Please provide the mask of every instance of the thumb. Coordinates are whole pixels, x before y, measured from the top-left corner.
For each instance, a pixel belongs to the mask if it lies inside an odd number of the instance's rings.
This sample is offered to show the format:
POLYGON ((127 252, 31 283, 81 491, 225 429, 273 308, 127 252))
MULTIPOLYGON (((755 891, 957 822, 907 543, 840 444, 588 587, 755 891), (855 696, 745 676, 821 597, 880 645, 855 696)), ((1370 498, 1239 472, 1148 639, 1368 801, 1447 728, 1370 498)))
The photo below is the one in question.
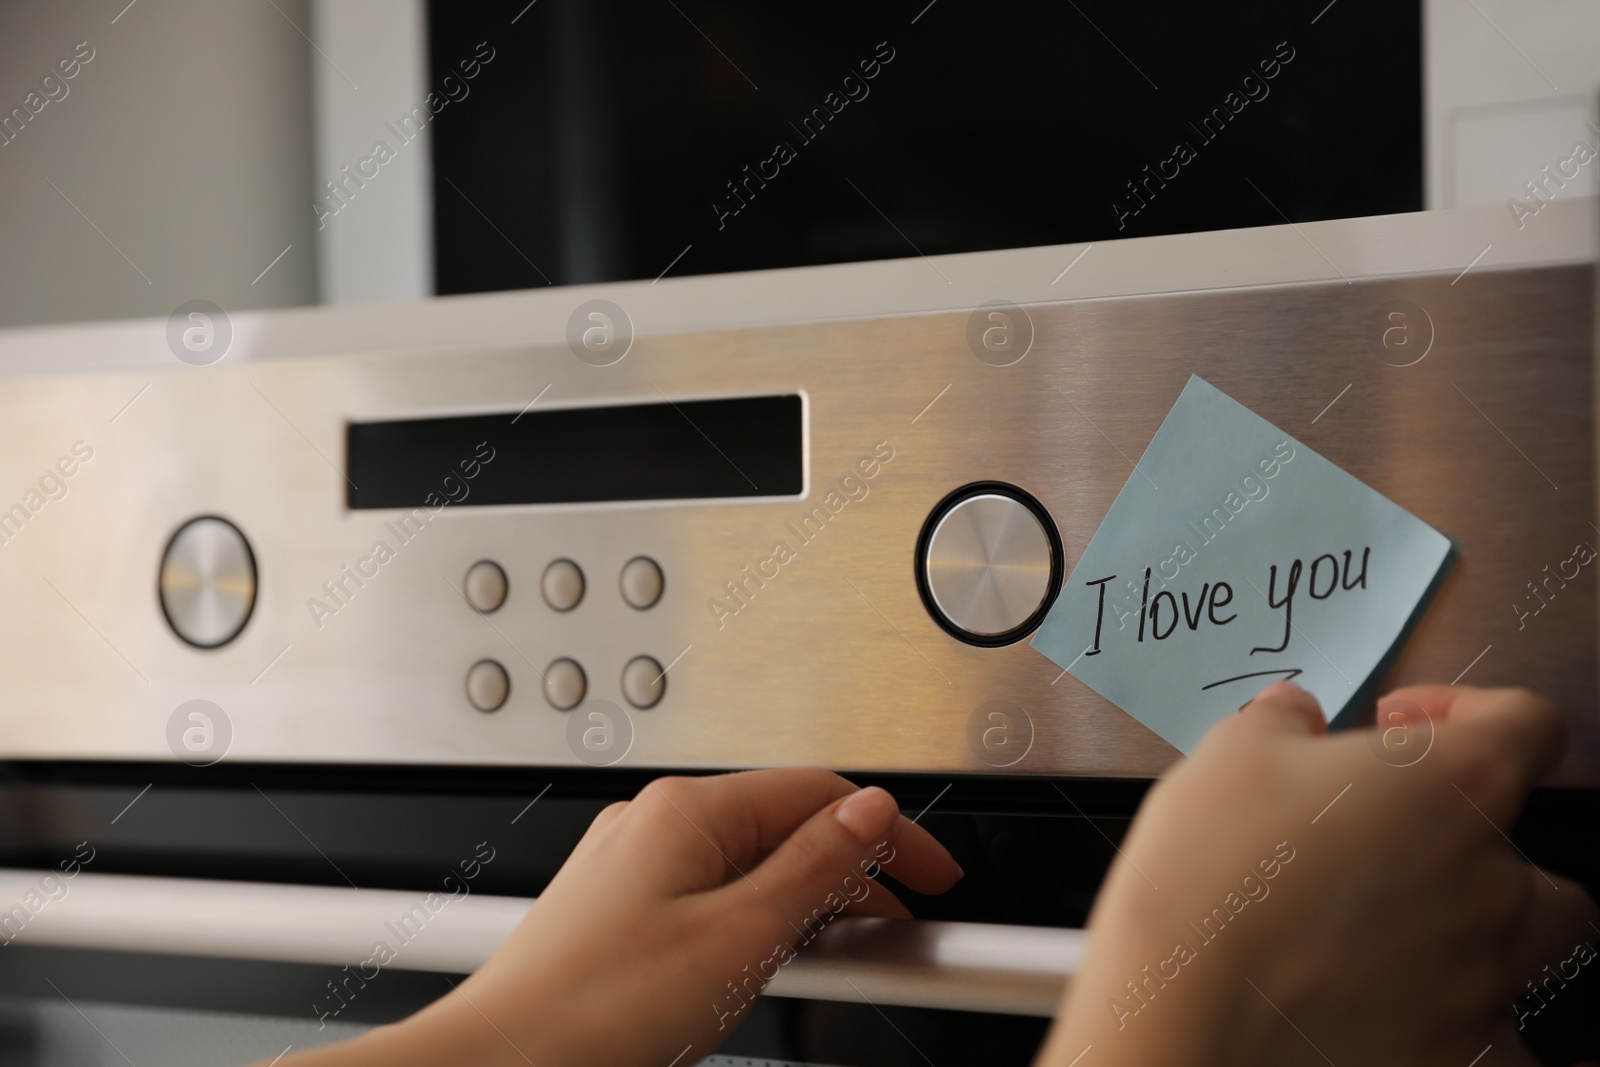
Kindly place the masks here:
POLYGON ((1308 691, 1291 681, 1283 680, 1268 686, 1240 710, 1241 716, 1255 729, 1273 732, 1327 734, 1327 723, 1317 699, 1308 691))
POLYGON ((755 903, 771 935, 792 942, 797 936, 807 939, 852 903, 863 901, 871 894, 890 895, 866 876, 894 829, 900 811, 892 795, 875 785, 849 794, 808 818, 751 873, 748 880, 735 880, 715 892, 741 898, 724 904, 746 908, 755 903))

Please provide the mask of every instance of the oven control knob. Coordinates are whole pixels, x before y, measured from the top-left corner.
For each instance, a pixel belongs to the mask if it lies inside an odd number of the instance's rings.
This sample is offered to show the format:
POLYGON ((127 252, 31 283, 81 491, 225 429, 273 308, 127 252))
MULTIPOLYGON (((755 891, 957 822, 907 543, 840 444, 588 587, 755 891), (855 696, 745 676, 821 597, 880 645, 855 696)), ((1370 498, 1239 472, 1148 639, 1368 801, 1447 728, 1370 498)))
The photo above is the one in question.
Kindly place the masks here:
POLYGON ((188 644, 201 648, 217 648, 233 640, 244 628, 253 610, 257 589, 257 574, 253 553, 243 534, 232 523, 212 515, 191 519, 174 534, 165 551, 158 580, 159 599, 164 614, 173 631, 188 644))
POLYGON ((988 482, 967 486, 949 495, 928 515, 919 541, 916 560, 919 590, 933 619, 951 635, 975 645, 997 646, 1019 641, 1039 625, 1062 584, 1062 548, 1052 518, 1039 502, 1020 488, 1004 483, 988 482))

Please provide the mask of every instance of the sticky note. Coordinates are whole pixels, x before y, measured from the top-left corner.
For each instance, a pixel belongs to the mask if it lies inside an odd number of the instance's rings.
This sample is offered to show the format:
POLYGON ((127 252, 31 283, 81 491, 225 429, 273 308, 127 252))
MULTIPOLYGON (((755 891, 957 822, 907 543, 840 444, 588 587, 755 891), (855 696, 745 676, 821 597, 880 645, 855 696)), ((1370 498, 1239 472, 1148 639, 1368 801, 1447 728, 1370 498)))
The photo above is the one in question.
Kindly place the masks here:
POLYGON ((1207 730, 1273 682, 1290 677, 1317 697, 1330 721, 1354 701, 1417 616, 1455 552, 1448 538, 1200 378, 1192 376, 1093 536, 1031 645, 1184 753, 1191 753, 1207 730))

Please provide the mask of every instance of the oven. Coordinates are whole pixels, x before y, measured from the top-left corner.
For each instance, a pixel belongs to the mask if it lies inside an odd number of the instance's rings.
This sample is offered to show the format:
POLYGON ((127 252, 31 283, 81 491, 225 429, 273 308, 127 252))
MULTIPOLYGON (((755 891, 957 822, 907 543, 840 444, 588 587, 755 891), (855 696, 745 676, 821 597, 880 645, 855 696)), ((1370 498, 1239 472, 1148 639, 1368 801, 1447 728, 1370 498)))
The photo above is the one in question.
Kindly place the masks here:
POLYGON ((18 606, 0 653, 7 689, 8 893, 21 901, 45 871, 72 866, 67 894, 15 924, 2 973, 10 996, 62 995, 18 1018, 47 1047, 79 1000, 122 1004, 108 1025, 134 1035, 155 1007, 283 1016, 283 1044, 311 1042, 408 1012, 482 961, 530 903, 599 808, 660 774, 813 762, 892 787, 970 872, 948 898, 915 900, 918 923, 843 922, 780 978, 728 1053, 781 1062, 915 1063, 927 1048, 1026 1063, 1083 948, 1080 925, 1143 789, 1178 753, 1020 640, 1084 547, 1189 373, 1199 373, 1457 540, 1463 557, 1383 682, 1457 678, 1484 684, 1536 682, 1568 711, 1569 759, 1530 810, 1521 844, 1532 855, 1582 878, 1600 743, 1594 727, 1595 596, 1576 581, 1532 620, 1507 609, 1550 554, 1593 528, 1593 202, 1579 201, 1522 241, 1504 212, 1480 210, 1153 238, 1095 246, 1066 291, 1053 280, 1083 249, 1052 247, 832 268, 467 297, 407 307, 236 314, 227 359, 198 366, 173 360, 163 320, 9 333, 0 343, 6 361, 53 371, 13 376, 0 403, 7 484, 39 487, 44 504, 7 513, 5 594, 18 606), (952 508, 997 499, 1045 523, 1032 600, 939 597, 952 508), (477 892, 414 935, 391 972, 344 997, 335 983, 448 869, 488 848, 477 892), (1486 243, 1506 257, 1466 268, 1486 243))
MULTIPOLYGON (((1136 16, 1109 3, 1007 9, 1031 33, 995 38, 995 20, 950 4, 744 8, 519 2, 488 14, 423 3, 285 2, 250 15, 126 7, 78 50, 77 98, 50 98, 0 163, 24 154, 64 167, 69 145, 126 137, 134 125, 99 79, 149 92, 172 43, 248 42, 224 87, 207 83, 232 110, 215 159, 184 156, 185 138, 212 121, 204 94, 161 96, 185 118, 156 123, 126 197, 57 168, 49 208, 80 230, 66 244, 34 234, 31 171, 0 172, 0 1049, 20 1063, 247 1063, 401 1018, 449 991, 488 956, 539 895, 596 814, 661 775, 822 764, 862 784, 884 784, 968 874, 950 894, 926 898, 899 888, 915 922, 842 918, 782 972, 708 1067, 1030 1062, 1086 948, 1083 926, 1150 781, 1179 751, 1028 643, 1191 375, 1198 375, 1446 535, 1459 554, 1425 612, 1377 676, 1385 688, 1427 680, 1537 687, 1563 707, 1568 757, 1534 797, 1514 837, 1531 859, 1600 890, 1600 606, 1591 577, 1556 568, 1596 535, 1595 268, 1600 224, 1588 162, 1557 189, 1568 135, 1585 137, 1599 76, 1544 35, 1524 58, 1570 90, 1536 93, 1500 68, 1486 81, 1464 47, 1489 31, 1444 4, 1239 5, 1215 26, 1191 11, 1129 53, 1136 16), (1148 143, 1186 107, 1202 150, 1193 161, 1148 143), (453 869, 474 867, 473 892, 439 912, 418 907, 453 869), (394 962, 355 986, 346 979, 380 942, 394 962), (143 205, 185 191, 184 227, 143 205), (787 115, 797 126, 784 154, 758 139, 787 115), (977 531, 996 522, 1012 533, 999 556, 977 531), (1347 75, 1351 49, 1369 49, 1360 84, 1347 75)), ((1576 979, 1527 1039, 1547 1063, 1600 1053, 1593 978, 1576 979)), ((55 48, 49 19, 21 20, 19 37, 55 48)))

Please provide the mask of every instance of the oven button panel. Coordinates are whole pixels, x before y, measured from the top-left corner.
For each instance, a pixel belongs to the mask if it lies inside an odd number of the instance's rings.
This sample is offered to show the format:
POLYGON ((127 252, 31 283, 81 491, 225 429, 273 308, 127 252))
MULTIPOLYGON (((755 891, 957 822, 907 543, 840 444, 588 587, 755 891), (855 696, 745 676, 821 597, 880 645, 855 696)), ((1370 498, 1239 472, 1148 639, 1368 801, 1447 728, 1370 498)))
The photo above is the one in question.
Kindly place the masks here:
MULTIPOLYGON (((590 675, 578 658, 562 655, 541 671, 541 688, 546 704, 555 711, 571 711, 591 696, 590 675)), ((667 685, 665 669, 656 657, 642 654, 630 657, 617 675, 621 698, 633 709, 653 709, 663 701, 667 685)), ((559 557, 548 563, 539 576, 540 595, 549 609, 566 615, 583 603, 588 589, 584 568, 571 558, 559 557)), ((661 601, 665 587, 664 571, 652 557, 641 555, 629 559, 618 571, 618 589, 621 602, 638 611, 648 611, 661 601)), ((509 579, 502 565, 484 557, 467 568, 461 592, 472 609, 486 615, 499 610, 509 599, 509 579)), ((467 702, 482 713, 499 710, 509 700, 511 681, 507 668, 492 658, 475 661, 466 674, 467 702)), ((620 604, 604 599, 595 605, 603 612, 622 609, 620 604)), ((601 663, 599 668, 608 672, 617 668, 601 663)))

